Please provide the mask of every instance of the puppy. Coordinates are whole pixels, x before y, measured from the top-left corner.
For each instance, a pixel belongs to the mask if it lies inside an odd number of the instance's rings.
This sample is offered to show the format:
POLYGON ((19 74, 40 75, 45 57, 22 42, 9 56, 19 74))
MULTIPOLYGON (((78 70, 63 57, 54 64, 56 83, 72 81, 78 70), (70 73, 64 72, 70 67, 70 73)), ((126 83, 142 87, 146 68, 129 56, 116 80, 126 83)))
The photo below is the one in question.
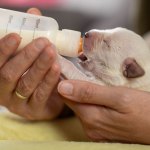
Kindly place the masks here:
POLYGON ((72 63, 64 58, 60 56, 59 59, 61 66, 62 70, 62 74, 68 79, 76 79, 83 80, 91 82, 102 85, 117 86, 124 86, 138 89, 146 91, 150 91, 150 51, 148 46, 142 37, 133 32, 123 28, 116 28, 109 30, 91 30, 85 34, 84 38, 83 49, 83 53, 79 56, 80 60, 77 67, 72 63))

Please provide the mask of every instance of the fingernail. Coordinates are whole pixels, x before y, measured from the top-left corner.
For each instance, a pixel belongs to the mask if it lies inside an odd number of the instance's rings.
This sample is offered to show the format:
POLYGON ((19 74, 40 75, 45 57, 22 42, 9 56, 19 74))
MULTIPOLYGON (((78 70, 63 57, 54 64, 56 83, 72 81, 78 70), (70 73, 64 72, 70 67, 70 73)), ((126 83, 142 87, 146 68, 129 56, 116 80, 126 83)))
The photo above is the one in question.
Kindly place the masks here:
POLYGON ((32 9, 27 12, 33 14, 36 13, 38 12, 34 9, 32 9))
POLYGON ((63 82, 59 85, 59 89, 58 89, 61 94, 68 95, 72 95, 73 93, 73 85, 70 83, 68 83, 64 82, 63 84, 63 82))
POLYGON ((35 41, 35 45, 37 49, 41 50, 45 48, 46 44, 45 40, 44 40, 40 38, 41 39, 38 39, 35 41))
POLYGON ((6 42, 8 46, 15 46, 18 42, 16 38, 11 36, 10 35, 7 39, 6 37, 6 42))
POLYGON ((38 9, 34 8, 32 8, 27 11, 27 12, 31 14, 37 15, 41 15, 41 13, 38 9))

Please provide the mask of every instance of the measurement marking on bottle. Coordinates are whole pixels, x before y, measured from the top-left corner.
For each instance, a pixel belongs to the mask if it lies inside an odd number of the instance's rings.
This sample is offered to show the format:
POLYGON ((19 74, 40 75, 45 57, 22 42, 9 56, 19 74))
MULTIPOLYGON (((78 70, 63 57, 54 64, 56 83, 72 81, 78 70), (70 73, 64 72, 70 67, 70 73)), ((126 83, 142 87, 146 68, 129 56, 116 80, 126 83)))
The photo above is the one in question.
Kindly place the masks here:
POLYGON ((21 24, 20 28, 19 35, 21 35, 22 29, 26 22, 27 18, 23 18, 21 24))
POLYGON ((10 15, 8 19, 8 22, 6 28, 6 35, 8 32, 9 24, 11 24, 13 17, 13 15, 10 15))
POLYGON ((33 39, 35 39, 35 35, 36 29, 40 28, 39 27, 39 25, 41 21, 42 20, 38 19, 37 18, 36 23, 33 34, 33 39))

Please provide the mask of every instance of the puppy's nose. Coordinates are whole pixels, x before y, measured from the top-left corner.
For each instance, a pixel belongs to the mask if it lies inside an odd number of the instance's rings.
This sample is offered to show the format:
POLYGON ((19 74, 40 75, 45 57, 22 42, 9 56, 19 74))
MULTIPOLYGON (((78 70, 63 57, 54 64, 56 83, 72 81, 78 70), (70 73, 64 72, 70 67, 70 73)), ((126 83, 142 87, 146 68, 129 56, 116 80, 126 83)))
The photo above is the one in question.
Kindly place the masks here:
POLYGON ((86 32, 84 36, 86 37, 84 38, 89 38, 90 35, 89 32, 86 32))

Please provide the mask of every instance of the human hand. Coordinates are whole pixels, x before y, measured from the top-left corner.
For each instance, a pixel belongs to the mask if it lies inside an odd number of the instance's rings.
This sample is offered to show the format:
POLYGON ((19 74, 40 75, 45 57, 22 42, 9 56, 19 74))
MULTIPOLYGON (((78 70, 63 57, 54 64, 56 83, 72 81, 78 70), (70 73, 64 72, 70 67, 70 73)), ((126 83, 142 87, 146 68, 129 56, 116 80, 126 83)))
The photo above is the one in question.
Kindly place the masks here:
POLYGON ((150 119, 149 114, 150 116, 150 95, 148 92, 140 91, 133 89, 122 87, 112 87, 102 86, 87 82, 74 80, 69 80, 67 81, 63 81, 59 83, 58 88, 58 92, 63 96, 69 100, 65 100, 65 102, 76 114, 79 118, 88 137, 95 141, 109 141, 113 142, 116 141, 136 143, 150 144, 150 119))
MULTIPOLYGON (((13 33, 8 35, 0 40, 0 104, 7 107, 10 111, 31 120, 37 120, 52 119, 58 116, 64 107, 64 103, 60 100, 60 96, 53 90, 58 82, 60 73, 60 67, 57 61, 56 57, 55 48, 47 39, 43 38, 39 38, 34 40, 28 45, 19 52, 15 54, 15 52, 19 45, 21 39, 18 35, 13 33), (23 96, 26 100, 23 100, 16 95, 16 91, 23 96)), ((32 13, 40 15, 39 10, 35 9, 29 9, 28 13, 32 13)))

